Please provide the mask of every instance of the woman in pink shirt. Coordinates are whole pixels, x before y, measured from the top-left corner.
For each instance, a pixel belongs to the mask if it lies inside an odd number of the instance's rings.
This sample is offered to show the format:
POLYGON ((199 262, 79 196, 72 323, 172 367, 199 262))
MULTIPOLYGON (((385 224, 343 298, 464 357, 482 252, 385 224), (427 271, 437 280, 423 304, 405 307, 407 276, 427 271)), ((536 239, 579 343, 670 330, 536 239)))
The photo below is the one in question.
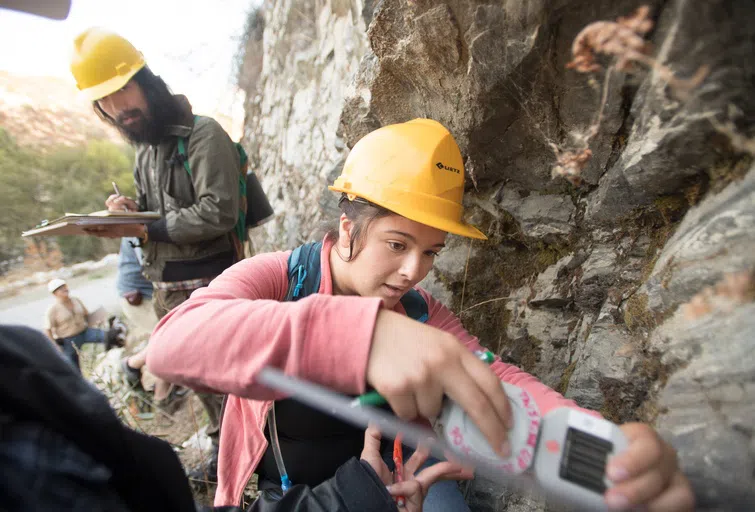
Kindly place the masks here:
MULTIPOLYGON (((556 407, 578 407, 525 372, 498 360, 491 365, 492 372, 472 354, 482 348, 454 314, 416 285, 428 274, 449 233, 483 239, 483 233, 462 221, 463 159, 451 134, 436 121, 420 119, 372 131, 355 145, 331 191, 341 192, 339 226, 325 237, 320 254, 320 282, 317 292, 291 303, 287 252, 264 254, 239 262, 166 316, 153 332, 146 364, 159 377, 200 390, 228 394, 221 432, 216 505, 239 504, 244 487, 255 471, 260 475, 261 486, 279 484, 266 419, 275 400, 276 425, 289 476, 293 482, 314 485, 335 473, 335 469, 362 449, 363 434, 341 422, 284 398, 256 382, 257 372, 267 365, 349 394, 363 393, 368 385, 380 392, 397 415, 406 419, 436 417, 445 394, 459 404, 503 457, 511 451, 505 434, 511 426, 508 401, 498 379, 528 390, 543 414, 556 407), (428 308, 424 324, 408 317, 401 297, 418 293, 428 308)), ((614 484, 604 498, 611 509, 622 510, 641 504, 652 510, 692 510, 693 497, 689 484, 677 466, 675 450, 645 424, 622 425, 631 446, 608 463, 607 474, 614 484)), ((435 485, 428 496, 427 510, 459 510, 446 492, 434 501, 435 485)))

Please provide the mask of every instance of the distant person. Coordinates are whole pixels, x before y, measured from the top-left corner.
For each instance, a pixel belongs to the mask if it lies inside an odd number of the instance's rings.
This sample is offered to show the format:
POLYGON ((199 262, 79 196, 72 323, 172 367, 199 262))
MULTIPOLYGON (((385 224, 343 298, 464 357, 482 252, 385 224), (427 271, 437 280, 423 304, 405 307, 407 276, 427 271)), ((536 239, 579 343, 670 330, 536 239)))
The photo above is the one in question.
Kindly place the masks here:
POLYGON ((71 296, 66 282, 62 279, 54 279, 48 283, 48 290, 55 296, 56 300, 48 309, 45 316, 45 334, 58 346, 80 373, 80 368, 78 352, 85 343, 99 343, 104 344, 106 350, 122 343, 121 335, 122 331, 118 328, 113 328, 107 331, 89 326, 89 313, 83 302, 79 299, 71 296))
MULTIPOLYGON (((95 230, 93 234, 106 237, 137 237, 144 254, 143 272, 154 288, 153 303, 158 319, 189 298, 193 291, 204 286, 243 256, 242 249, 235 228, 245 202, 240 201, 241 158, 235 144, 216 120, 205 116, 195 116, 186 96, 172 94, 166 83, 147 66, 143 56, 129 41, 114 33, 92 27, 76 37, 70 68, 80 91, 93 102, 94 111, 106 122, 116 127, 125 139, 136 148, 135 177, 136 199, 114 194, 106 200, 108 210, 157 211, 163 218, 148 224, 113 226, 95 230)), ((199 394, 211 423, 209 431, 216 454, 222 396, 199 394)), ((208 474, 214 479, 214 455, 209 466, 197 469, 196 475, 208 474)))
POLYGON ((143 253, 139 246, 139 238, 122 238, 118 261, 118 270, 116 286, 120 299, 122 311, 129 325, 130 332, 136 340, 140 340, 148 337, 156 325, 158 321, 153 304, 153 287, 151 282, 144 277, 142 267, 143 253))
MULTIPOLYGON (((136 238, 123 238, 120 246, 118 265, 118 273, 116 285, 121 301, 121 307, 133 337, 139 340, 149 337, 152 331, 158 322, 152 301, 153 291, 152 283, 143 276, 142 267, 143 254, 136 238)), ((121 363, 121 368, 128 384, 132 387, 141 386, 143 369, 146 361, 146 347, 140 351, 123 359, 121 363)), ((164 406, 171 390, 171 384, 156 377, 151 377, 154 381, 154 397, 157 406, 164 406)))

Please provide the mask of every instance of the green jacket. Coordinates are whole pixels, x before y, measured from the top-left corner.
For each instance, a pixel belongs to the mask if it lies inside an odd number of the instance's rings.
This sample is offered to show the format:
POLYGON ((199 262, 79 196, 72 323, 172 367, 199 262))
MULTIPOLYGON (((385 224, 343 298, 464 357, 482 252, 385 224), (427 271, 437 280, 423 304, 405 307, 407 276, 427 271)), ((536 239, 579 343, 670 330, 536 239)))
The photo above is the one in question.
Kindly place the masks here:
POLYGON ((136 150, 136 162, 134 172, 139 209, 160 212, 163 218, 148 225, 148 241, 144 248, 144 275, 151 281, 172 282, 217 276, 234 262, 235 256, 230 235, 237 220, 239 204, 239 155, 233 142, 217 121, 208 117, 198 117, 196 123, 187 99, 183 96, 176 97, 184 108, 184 117, 180 124, 168 126, 166 138, 159 145, 140 144, 136 150), (192 175, 188 174, 178 154, 177 145, 178 136, 188 139, 187 152, 192 175))

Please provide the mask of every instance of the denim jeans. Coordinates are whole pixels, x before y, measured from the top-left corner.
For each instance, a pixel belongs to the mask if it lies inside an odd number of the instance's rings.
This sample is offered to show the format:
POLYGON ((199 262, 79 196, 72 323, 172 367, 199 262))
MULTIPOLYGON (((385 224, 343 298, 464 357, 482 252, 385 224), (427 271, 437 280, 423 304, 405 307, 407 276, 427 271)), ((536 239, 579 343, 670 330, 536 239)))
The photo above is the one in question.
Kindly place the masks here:
MULTIPOLYGON (((466 502, 457 482, 449 480, 441 480, 432 485, 429 490, 424 502, 423 510, 427 512, 469 512, 470 510, 466 502)), ((421 468, 425 468, 439 462, 437 459, 429 458, 421 468)))
MULTIPOLYGON (((440 480, 431 486, 423 504, 423 510, 426 512, 471 512, 466 502, 457 482, 449 480, 440 480)), ((391 471, 394 467, 392 457, 393 442, 384 442, 382 449, 382 457, 391 471)), ((430 456, 420 468, 420 471, 439 462, 439 460, 430 456)), ((404 446, 404 461, 407 462, 414 450, 404 446)))
POLYGON ((63 339, 63 353, 75 367, 80 371, 78 352, 85 343, 104 343, 106 338, 106 334, 103 330, 92 328, 88 328, 77 335, 63 339))

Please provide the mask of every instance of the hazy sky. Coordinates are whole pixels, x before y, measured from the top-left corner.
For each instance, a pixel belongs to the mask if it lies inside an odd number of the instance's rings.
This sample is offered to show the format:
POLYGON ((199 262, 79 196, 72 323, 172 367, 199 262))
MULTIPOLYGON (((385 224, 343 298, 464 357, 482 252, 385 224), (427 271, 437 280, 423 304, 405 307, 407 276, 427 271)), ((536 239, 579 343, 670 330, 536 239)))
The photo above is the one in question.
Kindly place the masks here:
POLYGON ((74 83, 69 71, 68 66, 73 37, 90 26, 99 26, 115 31, 130 40, 144 55, 150 68, 165 79, 174 92, 186 94, 197 112, 209 114, 218 111, 228 113, 234 98, 233 58, 236 53, 248 10, 260 0, 73 0, 68 20, 56 21, 0 9, 0 69, 16 74, 64 77, 74 83))

